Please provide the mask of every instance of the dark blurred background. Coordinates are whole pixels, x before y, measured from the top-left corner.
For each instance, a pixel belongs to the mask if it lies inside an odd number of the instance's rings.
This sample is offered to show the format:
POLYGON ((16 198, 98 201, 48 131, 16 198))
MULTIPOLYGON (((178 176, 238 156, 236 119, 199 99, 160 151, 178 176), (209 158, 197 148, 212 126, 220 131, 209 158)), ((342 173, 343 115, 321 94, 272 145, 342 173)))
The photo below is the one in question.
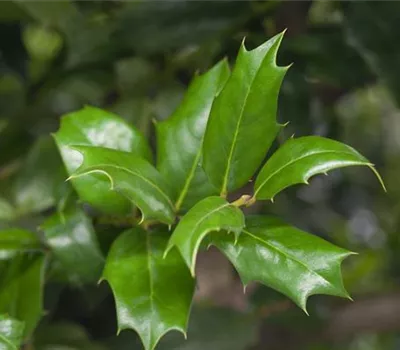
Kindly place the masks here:
MULTIPOLYGON (((0 228, 15 225, 36 228, 46 215, 45 209, 55 203, 52 184, 58 180, 62 166, 49 135, 58 128, 60 115, 88 104, 102 107, 115 112, 141 129, 155 144, 152 120, 166 119, 178 105, 189 82, 197 70, 202 72, 226 55, 232 64, 244 36, 247 48, 253 48, 287 27, 278 59, 280 65, 294 64, 287 74, 280 94, 279 121, 290 123, 279 137, 275 147, 292 135, 320 135, 345 142, 357 149, 374 163, 383 176, 389 193, 384 193, 374 175, 365 168, 345 169, 312 179, 310 186, 296 186, 279 195, 274 204, 264 203, 251 210, 279 214, 294 225, 359 254, 348 259, 343 266, 345 285, 354 298, 353 302, 332 297, 314 296, 309 301, 309 317, 287 299, 267 288, 253 285, 244 296, 240 281, 227 261, 214 249, 200 256, 198 289, 187 342, 178 334, 167 335, 158 349, 208 350, 300 350, 385 350, 400 349, 400 111, 400 2, 392 1, 218 1, 147 1, 137 2, 95 1, 21 2, 0 1, 0 228)), ((114 302, 107 285, 75 285, 68 276, 49 276, 45 294, 46 315, 37 329, 33 348, 50 350, 81 349, 142 349, 134 332, 125 331, 117 338, 114 302)), ((110 244, 112 232, 99 231, 100 241, 110 244)))

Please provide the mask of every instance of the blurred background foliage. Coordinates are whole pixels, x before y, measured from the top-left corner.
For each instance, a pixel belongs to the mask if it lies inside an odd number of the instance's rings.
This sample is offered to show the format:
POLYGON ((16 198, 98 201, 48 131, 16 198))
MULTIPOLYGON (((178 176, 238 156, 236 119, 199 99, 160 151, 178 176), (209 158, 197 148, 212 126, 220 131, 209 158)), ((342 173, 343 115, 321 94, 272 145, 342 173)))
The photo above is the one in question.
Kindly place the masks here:
MULTIPOLYGON (((292 349, 329 350, 379 350, 400 349, 400 80, 400 47, 397 40, 400 29, 400 2, 362 1, 313 1, 147 1, 137 2, 95 1, 0 1, 0 228, 20 227, 35 231, 47 216, 65 203, 68 191, 63 166, 49 134, 57 130, 61 115, 89 104, 112 110, 135 125, 155 143, 153 122, 167 118, 178 105, 189 82, 197 71, 203 71, 223 57, 233 60, 244 37, 248 48, 253 48, 283 29, 288 28, 277 60, 280 66, 295 62, 287 75, 280 94, 279 117, 281 122, 289 121, 274 147, 292 135, 317 134, 349 143, 376 164, 386 183, 389 192, 384 194, 373 175, 364 169, 347 169, 314 178, 309 186, 297 186, 278 196, 274 204, 264 203, 251 210, 277 213, 293 224, 360 254, 344 262, 343 273, 346 285, 355 301, 319 296, 310 298, 309 318, 282 296, 264 287, 252 286, 246 295, 229 265, 214 250, 201 256, 198 289, 187 341, 178 334, 170 334, 160 344, 160 349, 198 350, 292 349)), ((44 316, 25 348, 43 350, 80 349, 141 349, 140 343, 133 331, 125 331, 117 338, 114 302, 107 285, 96 286, 92 278, 76 276, 67 251, 46 264, 34 255, 20 259, 11 273, 5 273, 9 261, 1 260, 0 311, 7 309, 10 297, 19 291, 19 306, 26 304, 32 325, 41 307, 41 282, 46 281, 44 293, 44 316)), ((94 218, 103 254, 120 231, 95 219, 97 214, 84 207, 94 218)))

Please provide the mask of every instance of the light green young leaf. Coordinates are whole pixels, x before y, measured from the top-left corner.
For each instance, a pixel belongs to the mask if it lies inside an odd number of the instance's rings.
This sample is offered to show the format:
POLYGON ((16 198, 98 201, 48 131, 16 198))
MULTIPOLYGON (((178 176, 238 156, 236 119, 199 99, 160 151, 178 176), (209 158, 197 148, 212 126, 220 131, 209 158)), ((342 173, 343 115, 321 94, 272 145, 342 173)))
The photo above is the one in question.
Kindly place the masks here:
POLYGON ((44 232, 46 243, 51 249, 55 257, 67 272, 72 281, 76 283, 85 283, 96 282, 100 277, 104 262, 104 258, 100 249, 94 229, 90 220, 83 211, 75 207, 69 209, 65 212, 57 213, 47 219, 40 227, 44 232))
POLYGON ((168 232, 163 231, 147 232, 137 227, 122 233, 113 244, 109 253, 103 275, 103 279, 107 280, 111 287, 115 298, 119 331, 130 328, 136 330, 139 335, 146 350, 153 350, 162 336, 170 330, 176 330, 185 334, 195 283, 178 252, 173 252, 163 259, 163 254, 168 238, 168 232))
POLYGON ((45 263, 46 257, 42 254, 20 254, 11 259, 0 262, 0 313, 8 314, 12 317, 24 322, 24 336, 25 338, 30 336, 43 314, 43 292, 45 263))
POLYGON ((229 66, 225 60, 220 62, 206 73, 195 77, 190 85, 185 97, 182 103, 171 117, 160 123, 156 124, 157 129, 158 151, 158 168, 161 173, 171 184, 176 200, 175 206, 178 211, 181 207, 188 208, 201 199, 217 193, 216 189, 210 184, 201 166, 201 147, 211 107, 215 97, 224 85, 229 75, 229 66))
MULTIPOLYGON (((114 114, 94 107, 86 107, 78 111, 67 114, 62 118, 60 128, 54 136, 60 151, 69 175, 75 172, 82 162, 82 156, 78 151, 71 148, 72 145, 95 146, 130 152, 136 155, 151 161, 152 158, 150 149, 144 136, 136 129, 114 114)), ((130 212, 132 208, 131 203, 120 194, 110 191, 109 182, 105 179, 99 179, 90 175, 83 178, 75 179, 72 182, 79 195, 82 200, 107 213, 114 214, 125 214, 130 212), (96 191, 92 190, 96 187, 96 191)))
POLYGON ((316 136, 308 136, 295 139, 291 138, 280 148, 274 153, 261 170, 256 180, 254 197, 258 199, 273 199, 275 195, 284 189, 292 185, 302 183, 306 183, 310 177, 319 173, 325 173, 330 170, 350 166, 362 165, 367 166, 372 169, 385 189, 381 178, 371 163, 364 157, 351 147, 340 142, 325 138, 316 136))
POLYGON ((24 326, 23 322, 21 322, 6 315, 0 315, 0 350, 19 350, 23 339, 23 334, 24 326))
MULTIPOLYGON (((81 153, 84 157, 84 161, 77 171, 72 174, 70 179, 74 179, 89 176, 96 181, 106 179, 108 187, 107 190, 114 191, 124 196, 141 210, 142 214, 142 220, 154 219, 167 224, 172 224, 175 218, 173 206, 170 195, 170 189, 156 169, 147 161, 131 153, 98 147, 74 146, 73 148, 81 153)), ((101 192, 104 189, 102 185, 101 188, 90 188, 90 191, 95 192, 101 197, 101 192)))
POLYGON ((251 281, 258 281, 284 294, 290 298, 306 312, 306 303, 309 296, 316 294, 325 294, 350 298, 344 287, 340 270, 342 260, 354 253, 335 246, 320 238, 309 234, 287 224, 274 217, 266 217, 256 216, 249 217, 237 243, 223 235, 213 235, 212 244, 216 245, 228 258, 236 268, 245 286, 251 281))
POLYGON ((254 50, 248 51, 243 44, 240 49, 236 64, 231 75, 223 89, 214 101, 205 135, 203 147, 203 167, 212 184, 218 188, 223 195, 240 187, 247 182, 259 166, 272 142, 280 129, 280 125, 276 121, 276 116, 278 95, 281 83, 288 68, 276 66, 276 56, 283 34, 282 32, 254 50))
POLYGON ((174 245, 178 249, 190 270, 193 277, 195 274, 195 266, 197 253, 201 243, 205 236, 211 232, 223 230, 229 232, 233 232, 237 238, 245 224, 243 212, 237 207, 228 202, 224 199, 220 197, 214 196, 205 199, 196 204, 180 221, 169 240, 165 255, 167 255, 174 245))
POLYGON ((23 229, 15 228, 6 229, 0 230, 0 261, 2 260, 9 259, 21 252, 36 251, 42 249, 41 244, 36 234, 32 232, 23 229))

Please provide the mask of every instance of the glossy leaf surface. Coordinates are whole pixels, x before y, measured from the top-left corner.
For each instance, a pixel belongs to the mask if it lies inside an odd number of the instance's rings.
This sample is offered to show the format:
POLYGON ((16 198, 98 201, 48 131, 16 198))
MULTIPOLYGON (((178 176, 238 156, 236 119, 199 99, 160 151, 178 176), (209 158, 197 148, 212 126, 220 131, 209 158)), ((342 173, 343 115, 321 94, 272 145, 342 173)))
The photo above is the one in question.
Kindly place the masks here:
POLYGON ((383 183, 372 164, 364 157, 351 147, 340 142, 325 138, 316 136, 309 136, 298 138, 291 138, 280 148, 274 153, 261 170, 256 180, 255 187, 255 197, 258 199, 272 199, 277 193, 290 186, 295 184, 306 183, 310 177, 319 173, 325 173, 330 170, 350 166, 362 165, 370 167, 375 173, 383 186, 383 183))
POLYGON ((227 236, 217 235, 212 236, 213 243, 225 254, 235 267, 240 275, 245 286, 251 281, 258 281, 284 294, 290 298, 305 311, 308 297, 315 294, 324 294, 345 297, 349 296, 344 288, 341 273, 341 264, 342 260, 353 253, 338 247, 318 237, 308 234, 273 217, 256 217, 247 218, 246 227, 242 232, 237 243, 227 236))
POLYGON ((277 102, 280 86, 286 71, 287 67, 278 67, 275 62, 277 53, 283 34, 279 34, 254 50, 248 51, 243 44, 240 49, 236 63, 232 73, 224 88, 215 100, 211 110, 210 118, 205 135, 203 149, 203 167, 211 182, 223 194, 239 188, 247 182, 257 169, 278 132, 280 127, 276 120, 277 102))
POLYGON ((8 314, 12 317, 24 322, 24 336, 28 338, 43 314, 42 306, 45 260, 45 256, 41 254, 20 254, 11 259, 0 263, 0 276, 2 277, 0 281, 0 313, 8 314))
POLYGON ((36 251, 41 249, 41 244, 36 234, 32 232, 23 229, 15 228, 6 229, 0 230, 0 260, 9 259, 13 257, 17 254, 21 252, 36 251))
MULTIPOLYGON (((166 254, 175 246, 179 251, 184 259, 194 277, 195 271, 195 265, 197 253, 201 243, 207 234, 212 232, 221 230, 234 233, 237 238, 245 224, 243 214, 241 210, 222 198, 216 196, 204 199, 195 205, 181 220, 174 231, 169 241, 166 254)), ((226 232, 220 234, 225 236, 226 232)))
POLYGON ((201 152, 203 137, 214 98, 224 85, 229 75, 229 66, 225 60, 219 63, 205 74, 195 77, 190 85, 182 103, 171 117, 157 125, 158 160, 157 165, 160 172, 170 182, 175 196, 177 209, 189 207, 201 199, 210 195, 215 194, 217 190, 210 184, 201 166, 201 152))
MULTIPOLYGON (((69 175, 76 171, 82 162, 82 155, 76 150, 70 147, 73 145, 96 146, 119 150, 133 153, 150 161, 151 159, 151 152, 146 140, 136 129, 114 114, 94 107, 86 107, 78 111, 65 115, 62 119, 59 131, 54 135, 69 175)), ((77 191, 81 199, 89 203, 95 207, 108 213, 115 214, 129 213, 131 209, 131 204, 119 194, 111 191, 107 180, 91 176, 74 180, 73 184, 77 191)))
POLYGON ((137 331, 145 348, 150 350, 154 349, 160 338, 170 330, 177 330, 185 334, 191 302, 194 291, 194 282, 183 260, 177 252, 171 252, 164 260, 163 253, 167 242, 168 232, 147 232, 138 227, 125 232, 114 242, 107 258, 103 278, 108 281, 115 297, 119 330, 131 328, 137 331))
POLYGON ((15 319, 9 317, 5 315, 0 315, 0 350, 16 350, 20 349, 20 346, 22 342, 24 325, 23 323, 15 319))
POLYGON ((44 232, 46 243, 51 249, 55 259, 59 261, 68 274, 72 282, 78 283, 81 282, 96 282, 100 277, 104 262, 104 259, 98 245, 97 238, 90 220, 83 211, 77 208, 73 208, 61 213, 57 213, 47 219, 40 227, 44 232))
MULTIPOLYGON (((142 213, 142 220, 147 219, 155 219, 168 224, 172 224, 174 220, 174 213, 173 206, 170 195, 170 189, 156 169, 147 161, 131 153, 97 147, 76 146, 75 149, 82 153, 84 161, 80 168, 70 177, 73 179, 89 176, 96 179, 105 179, 110 190, 121 194, 139 208, 142 213)), ((103 190, 103 188, 91 188, 90 191, 98 191, 103 190)))

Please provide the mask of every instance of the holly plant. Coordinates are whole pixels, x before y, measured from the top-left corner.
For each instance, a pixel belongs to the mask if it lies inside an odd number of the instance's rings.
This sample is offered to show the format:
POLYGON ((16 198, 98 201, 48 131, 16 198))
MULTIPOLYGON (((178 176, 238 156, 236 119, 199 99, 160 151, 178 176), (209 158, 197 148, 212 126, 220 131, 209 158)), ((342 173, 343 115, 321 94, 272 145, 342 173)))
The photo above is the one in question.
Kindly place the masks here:
MULTIPOLYGON (((40 226, 47 244, 54 257, 67 264, 85 257, 89 262, 76 267, 76 279, 89 282, 96 273, 102 271, 101 281, 106 281, 111 287, 115 300, 119 332, 124 329, 135 329, 146 350, 154 349, 162 336, 170 330, 178 330, 185 335, 196 282, 196 257, 200 249, 216 246, 235 267, 245 287, 250 281, 257 281, 286 295, 305 311, 308 297, 317 293, 350 298, 342 283, 341 261, 353 253, 294 227, 273 216, 245 216, 242 209, 258 201, 273 200, 278 193, 292 185, 307 184, 310 177, 337 168, 361 165, 369 167, 383 184, 372 163, 351 147, 333 140, 317 136, 290 138, 265 161, 268 150, 283 126, 276 121, 279 88, 289 67, 277 67, 276 56, 283 36, 282 32, 250 52, 242 43, 232 72, 226 60, 222 60, 205 73, 194 77, 181 104, 170 118, 156 123, 156 161, 146 138, 134 127, 112 113, 90 106, 64 116, 54 137, 69 176, 67 184, 72 184, 73 191, 67 186, 58 201, 56 212, 40 226), (103 266, 103 256, 97 245, 92 221, 82 204, 118 222, 129 223, 129 227, 114 239, 103 266), (253 189, 229 202, 230 194, 248 184, 254 175, 253 189)), ((21 231, 16 235, 28 235, 21 231)))

